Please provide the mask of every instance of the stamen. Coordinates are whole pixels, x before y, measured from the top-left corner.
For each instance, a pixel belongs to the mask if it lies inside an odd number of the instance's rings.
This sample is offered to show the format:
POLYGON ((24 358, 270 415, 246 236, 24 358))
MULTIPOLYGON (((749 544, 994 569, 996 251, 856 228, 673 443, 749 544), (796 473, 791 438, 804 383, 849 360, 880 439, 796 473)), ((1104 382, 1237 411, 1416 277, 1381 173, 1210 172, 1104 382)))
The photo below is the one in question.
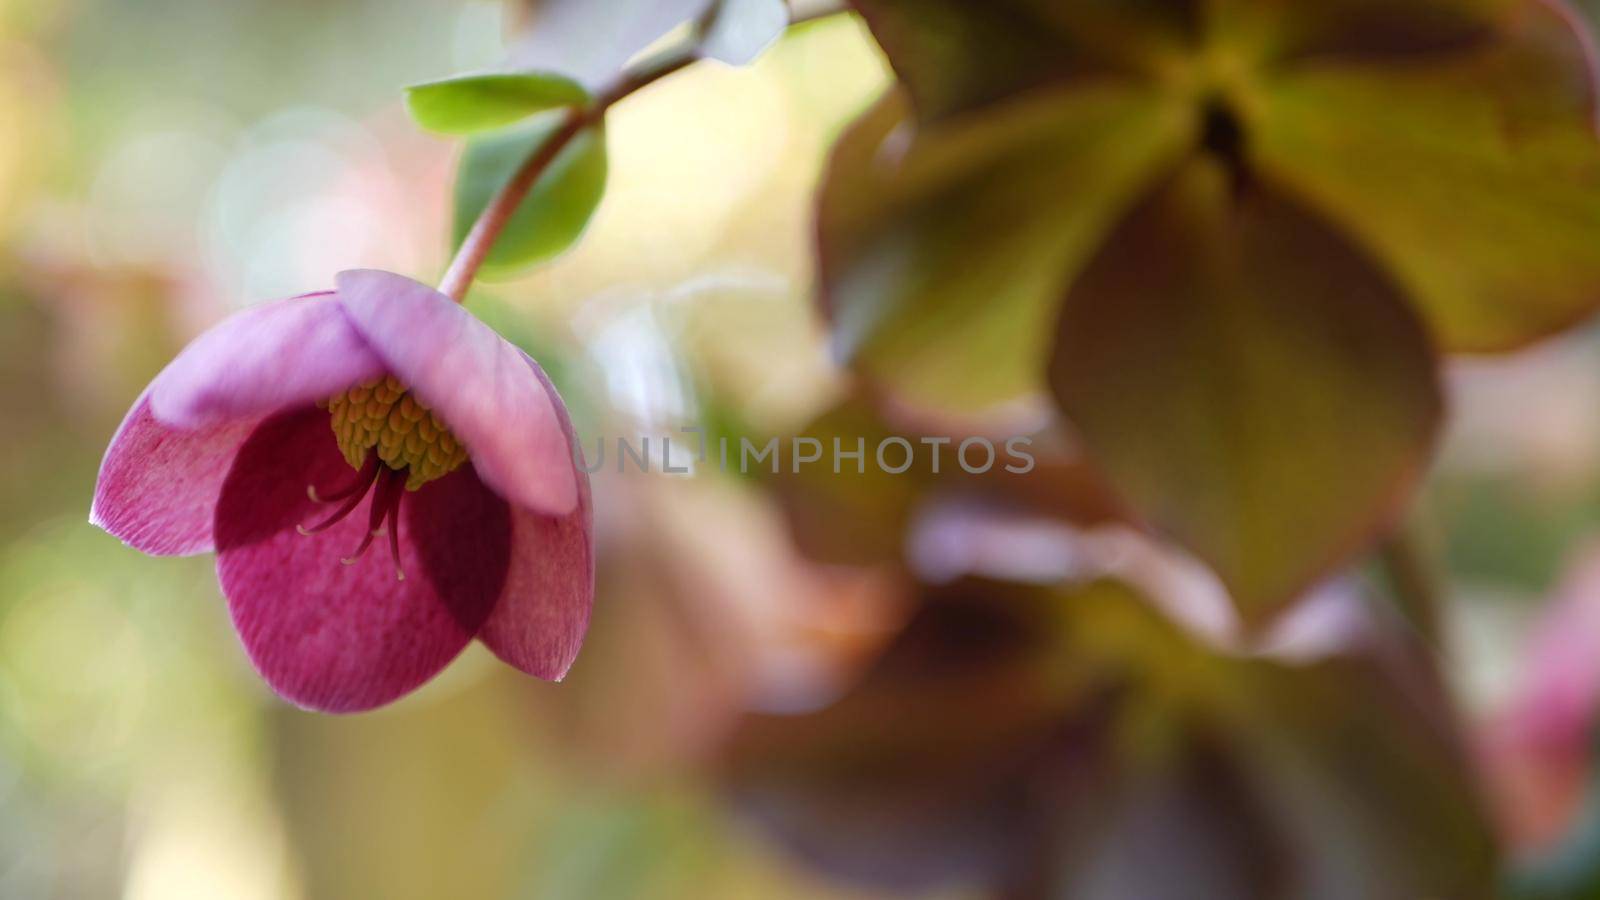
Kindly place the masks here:
POLYGON ((403 492, 396 491, 394 499, 387 515, 387 527, 391 554, 398 581, 405 581, 405 575, 400 559, 399 534, 399 514, 403 492))
POLYGON ((313 484, 307 484, 307 495, 313 502, 328 503, 343 500, 359 490, 363 495, 377 473, 377 468, 380 463, 377 453, 373 450, 369 452, 363 465, 359 470, 351 483, 326 496, 322 496, 313 484))
POLYGON ((377 448, 368 451, 365 461, 352 482, 327 496, 321 496, 314 485, 307 485, 307 495, 313 502, 326 503, 343 501, 339 507, 324 520, 310 527, 300 525, 295 528, 302 535, 311 535, 327 530, 348 516, 372 492, 366 534, 350 556, 341 559, 342 565, 353 565, 360 559, 376 538, 387 536, 397 580, 406 580, 400 560, 399 533, 399 511, 409 476, 407 469, 396 469, 384 464, 377 448))
POLYGON ((403 472, 385 467, 378 479, 370 507, 367 532, 352 555, 340 561, 345 565, 353 565, 364 553, 381 530, 385 517, 390 514, 391 509, 396 509, 403 490, 405 476, 403 472))
POLYGON ((341 559, 341 564, 348 566, 354 565, 364 553, 372 542, 373 534, 369 531, 364 537, 352 555, 341 559))
POLYGON ((358 474, 357 481, 350 489, 340 490, 340 495, 348 497, 342 505, 323 521, 309 528, 303 525, 297 525, 296 530, 301 535, 312 535, 326 530, 341 521, 357 507, 378 475, 378 470, 382 467, 374 454, 358 474))

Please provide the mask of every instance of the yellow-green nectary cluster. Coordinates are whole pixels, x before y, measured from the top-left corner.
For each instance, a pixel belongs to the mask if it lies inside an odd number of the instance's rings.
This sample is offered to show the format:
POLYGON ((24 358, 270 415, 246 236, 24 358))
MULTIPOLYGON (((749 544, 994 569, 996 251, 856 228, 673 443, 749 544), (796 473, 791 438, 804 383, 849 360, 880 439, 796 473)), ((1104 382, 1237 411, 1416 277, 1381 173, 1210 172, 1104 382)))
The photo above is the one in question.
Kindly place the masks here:
POLYGON ((360 384, 330 399, 327 404, 339 449, 352 467, 360 469, 370 449, 376 447, 379 458, 391 468, 408 472, 406 489, 413 490, 458 468, 467 458, 467 451, 428 408, 414 397, 393 375, 360 384))

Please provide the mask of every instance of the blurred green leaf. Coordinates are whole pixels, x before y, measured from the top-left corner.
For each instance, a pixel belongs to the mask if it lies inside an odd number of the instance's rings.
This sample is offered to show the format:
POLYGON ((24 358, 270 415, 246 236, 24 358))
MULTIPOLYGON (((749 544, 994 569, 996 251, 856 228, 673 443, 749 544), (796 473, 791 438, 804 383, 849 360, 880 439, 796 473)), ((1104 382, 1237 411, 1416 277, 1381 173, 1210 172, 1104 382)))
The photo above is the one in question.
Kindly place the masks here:
POLYGON ((1121 519, 1120 511, 1096 472, 1076 453, 1068 450, 1059 431, 1033 435, 1028 444, 1017 447, 1034 460, 1029 472, 1008 471, 1005 466, 1024 467, 1000 439, 989 439, 997 451, 996 464, 982 473, 965 472, 958 456, 963 435, 950 436, 891 426, 864 396, 844 400, 796 432, 819 441, 831 459, 836 445, 845 453, 863 452, 861 465, 842 460, 836 470, 828 465, 790 466, 793 446, 789 435, 779 440, 780 474, 764 473, 785 511, 797 547, 817 561, 855 566, 903 559, 914 515, 944 500, 958 500, 990 508, 1045 516, 1087 527, 1121 519), (907 440, 911 450, 890 444, 883 457, 891 467, 910 455, 907 471, 894 473, 877 464, 877 449, 886 440, 907 440))
POLYGON ((1286 666, 1256 661, 1231 662, 1227 689, 1228 751, 1270 811, 1277 833, 1311 839, 1316 848, 1300 865, 1299 886, 1284 896, 1361 899, 1379 897, 1447 897, 1453 900, 1489 900, 1495 896, 1501 857, 1486 805, 1478 790, 1475 762, 1469 758, 1443 686, 1431 673, 1423 656, 1432 650, 1413 644, 1400 644, 1358 656, 1335 657, 1306 666, 1286 666))
POLYGON ((1435 480, 1430 486, 1431 500, 1444 535, 1449 570, 1457 579, 1524 592, 1529 599, 1542 601, 1550 586, 1558 582, 1571 557, 1573 548, 1594 532, 1600 519, 1600 499, 1591 491, 1546 492, 1529 490, 1526 478, 1498 477, 1456 473, 1435 480))
POLYGON ((894 66, 912 103, 890 100, 870 111, 841 139, 818 206, 821 289, 837 351, 861 374, 918 406, 963 410, 992 407, 1051 381, 1059 403, 1134 507, 1218 569, 1250 616, 1261 617, 1364 546, 1409 493, 1430 443, 1438 405, 1430 370, 1435 338, 1446 350, 1506 349, 1572 324, 1600 303, 1600 144, 1595 135, 1595 84, 1582 33, 1563 7, 1538 0, 1343 0, 1291 5, 1263 0, 963 4, 942 0, 858 0, 863 15, 894 66), (1101 250, 1114 222, 1189 156, 1222 158, 1244 194, 1295 199, 1306 211, 1283 218, 1285 241, 1257 222, 1245 248, 1236 229, 1267 207, 1221 197, 1203 222, 1162 233, 1191 258, 1172 265, 1165 240, 1142 239, 1140 250, 1101 250), (1060 312, 1095 254, 1120 255, 1124 284, 1093 289, 1112 298, 1060 312))
MULTIPOLYGON (((1157 830, 1158 843, 1135 848, 1138 859, 1179 855, 1190 842, 1239 824, 1236 817, 1248 809, 1250 819, 1267 824, 1241 836, 1249 852, 1243 858, 1264 880, 1252 898, 1452 898, 1452 900, 1488 900, 1493 897, 1500 862, 1496 839, 1446 686, 1440 678, 1427 645, 1379 626, 1343 649, 1313 661, 1223 654, 1195 640, 1154 613, 1135 596, 1110 586, 1102 588, 1071 614, 1076 664, 1101 673, 1118 667, 1146 692, 1144 703, 1155 705, 1123 730, 1118 756, 1135 784, 1174 766, 1200 749, 1226 760, 1234 781, 1219 809, 1189 818, 1190 826, 1207 835, 1191 837, 1181 830, 1157 830), (1152 734, 1176 731, 1167 754, 1151 746, 1152 734)), ((1168 895, 1112 892, 1099 897, 1168 895)), ((1217 900, 1238 900, 1240 894, 1216 894, 1217 900)))
POLYGON ((1225 13, 1213 14, 1208 22, 1214 36, 1257 59, 1272 61, 1322 59, 1368 60, 1469 47, 1497 27, 1507 12, 1526 0, 1320 0, 1314 3, 1283 4, 1270 0, 1227 0, 1225 13))
POLYGON ((702 41, 702 51, 706 56, 734 65, 744 65, 753 61, 782 34, 789 21, 789 10, 784 0, 719 0, 714 9, 711 20, 702 41))
POLYGON ((678 26, 702 16, 713 0, 512 0, 512 14, 518 35, 513 45, 510 62, 515 68, 562 73, 594 91, 612 82, 632 58, 678 26))
POLYGON ((1384 636, 1371 645, 1306 665, 1219 653, 1174 626, 1128 589, 1109 581, 1076 588, 1030 587, 972 579, 925 593, 920 611, 858 685, 830 707, 800 716, 750 716, 731 744, 724 780, 738 806, 805 858, 843 877, 904 888, 966 885, 1007 888, 1006 896, 1102 900, 1278 900, 1283 897, 1486 899, 1493 891, 1498 857, 1469 764, 1449 720, 1447 700, 1418 646, 1384 636))
POLYGON ((1254 185, 1234 186, 1221 165, 1199 161, 1134 211, 1074 285, 1066 301, 1051 377, 1056 396, 1115 489, 1154 526, 1171 534, 1214 566, 1246 618, 1259 622, 1323 576, 1350 548, 1365 542, 1396 513, 1427 460, 1441 405, 1426 337, 1392 284, 1360 252, 1308 213, 1254 185))
POLYGON ((407 87, 407 103, 412 116, 423 128, 447 134, 470 134, 502 127, 550 109, 582 105, 588 101, 588 94, 579 84, 563 76, 547 73, 498 73, 464 76, 407 87))
MULTIPOLYGON (((607 157, 603 129, 588 128, 572 140, 553 160, 516 210, 486 259, 483 274, 504 277, 523 267, 554 257, 577 240, 603 196, 607 173, 607 157)), ((532 154, 562 125, 558 117, 541 116, 526 124, 471 139, 460 163, 455 188, 454 217, 454 243, 458 247, 488 203, 532 154)))
POLYGON ((529 717, 517 714, 516 681, 447 676, 418 695, 378 715, 355 718, 318 716, 285 707, 276 708, 268 735, 275 764, 275 787, 307 897, 380 897, 389 900, 434 900, 444 897, 521 897, 517 887, 548 822, 561 822, 566 812, 561 780, 541 753, 546 749, 529 717))
POLYGON ((1036 832, 1047 827, 1054 795, 1028 791, 1042 768, 1064 779, 1093 774, 1104 733, 1092 699, 1078 696, 1086 687, 1052 678, 1052 661, 1062 649, 1054 605, 1078 601, 1071 593, 974 580, 930 593, 927 603, 854 689, 828 708, 801 716, 750 716, 732 740, 727 759, 727 785, 742 811, 775 831, 798 853, 829 871, 864 882, 923 889, 954 881, 982 883, 1008 877, 1024 864, 1036 832))
POLYGON ((1394 273, 1447 349, 1493 349, 1516 345, 1570 324, 1600 303, 1600 145, 1595 139, 1593 75, 1574 22, 1540 0, 1419 0, 1403 4, 1350 0, 1295 6, 1240 0, 1201 10, 1190 4, 1089 2, 1058 7, 1024 0, 978 5, 932 0, 861 0, 860 8, 900 75, 924 128, 907 128, 908 107, 886 103, 868 114, 840 143, 819 210, 824 287, 841 353, 916 401, 954 407, 992 404, 1017 394, 1038 374, 1035 356, 1051 306, 1038 295, 1075 277, 1078 262, 1102 236, 1098 224, 1172 162, 1176 150, 1203 143, 1207 109, 1236 116, 1242 166, 1262 169, 1346 229, 1394 273))
POLYGON ((1008 17, 994 14, 1022 5, 1017 3, 973 4, 958 0, 856 0, 852 5, 864 18, 919 113, 926 118, 959 112, 1018 90, 1058 79, 1072 71, 1073 56, 1062 52, 1048 30, 1027 14, 1008 17), (1003 46, 1002 54, 990 51, 1003 46))
POLYGON ((1264 168, 1331 216, 1394 269, 1445 349, 1481 351, 1513 347, 1566 327, 1592 311, 1600 297, 1600 145, 1595 136, 1594 85, 1581 37, 1551 3, 1498 0, 1494 9, 1514 8, 1490 34, 1479 33, 1472 50, 1424 66, 1310 65, 1284 72, 1269 84, 1252 116, 1253 151, 1264 168))
POLYGON ((1119 0, 1089 0, 1073 3, 1053 3, 1046 0, 991 0, 982 4, 956 0, 854 0, 853 5, 862 15, 912 98, 918 117, 926 121, 959 115, 1013 94, 1099 78, 1134 66, 1151 67, 1158 60, 1174 58, 1191 42, 1196 26, 1194 4, 1119 0))
POLYGON ((671 795, 656 797, 640 792, 617 799, 591 799, 575 806, 539 849, 537 866, 532 867, 524 895, 545 900, 584 900, 601 897, 616 900, 697 897, 717 874, 715 821, 694 805, 671 795))
POLYGON ((1288 858, 1293 852, 1290 840, 1278 832, 1235 759, 1228 758, 1203 734, 1182 735, 1177 746, 1084 790, 1093 791, 1094 807, 1081 809, 1055 838, 1033 890, 1021 896, 1066 900, 1274 900, 1311 895, 1284 891, 1288 858))
POLYGON ((831 316, 836 350, 872 380, 882 381, 915 402, 941 409, 981 409, 1040 389, 1064 279, 1084 262, 1142 185, 1173 161, 1191 127, 1188 112, 1146 89, 1100 86, 1051 92, 943 125, 928 126, 913 134, 903 97, 890 95, 848 130, 836 148, 818 203, 822 300, 831 316))

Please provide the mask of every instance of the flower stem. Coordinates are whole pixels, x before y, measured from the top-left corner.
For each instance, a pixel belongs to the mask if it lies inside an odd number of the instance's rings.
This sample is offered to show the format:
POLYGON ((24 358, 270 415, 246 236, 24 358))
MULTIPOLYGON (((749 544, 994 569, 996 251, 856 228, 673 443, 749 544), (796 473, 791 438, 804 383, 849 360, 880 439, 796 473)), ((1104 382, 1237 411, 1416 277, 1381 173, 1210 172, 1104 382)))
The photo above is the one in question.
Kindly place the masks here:
POLYGON ((439 286, 439 291, 459 302, 463 301, 494 244, 527 194, 566 146, 586 129, 600 123, 611 106, 635 92, 700 59, 697 40, 688 45, 670 50, 623 74, 616 84, 596 97, 589 106, 569 109, 559 128, 535 149, 485 207, 459 248, 439 286))
POLYGON ((589 119, 582 110, 575 108, 567 113, 560 128, 536 148, 501 189, 491 198, 463 241, 439 285, 439 291, 459 303, 463 301, 477 274, 497 239, 528 192, 565 146, 582 131, 589 119))
MULTIPOLYGON (((505 227, 530 190, 568 144, 586 129, 600 123, 611 106, 637 91, 701 59, 700 47, 701 35, 698 28, 686 43, 666 51, 623 73, 616 84, 597 96, 589 106, 569 108, 560 128, 535 149, 485 207, 454 256, 439 286, 440 292, 461 303, 477 277, 478 272, 505 227)), ((807 11, 792 13, 790 26, 799 25, 844 12, 848 7, 828 0, 807 11)))

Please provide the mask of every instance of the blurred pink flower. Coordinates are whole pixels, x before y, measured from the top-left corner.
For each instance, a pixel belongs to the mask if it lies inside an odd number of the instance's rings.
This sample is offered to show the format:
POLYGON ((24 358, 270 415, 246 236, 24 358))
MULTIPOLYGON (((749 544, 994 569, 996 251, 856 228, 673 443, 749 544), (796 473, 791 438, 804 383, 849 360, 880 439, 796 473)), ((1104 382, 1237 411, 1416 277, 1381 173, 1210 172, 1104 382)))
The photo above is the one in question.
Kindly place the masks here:
POLYGON ((1547 848, 1567 830, 1582 800, 1584 783, 1592 777, 1593 737, 1600 712, 1600 543, 1580 550, 1547 607, 1541 611, 1521 656, 1522 664, 1515 688, 1503 707, 1486 723, 1481 740, 1482 752, 1508 836, 1519 849, 1547 848))
POLYGON ((186 555, 216 550, 218 575, 237 630, 257 670, 280 695, 302 706, 330 712, 355 712, 388 703, 425 683, 476 637, 509 665, 545 679, 561 679, 577 655, 589 620, 593 589, 592 521, 588 486, 564 404, 538 365, 444 295, 399 275, 358 270, 337 276, 337 290, 270 303, 230 317, 195 340, 157 376, 128 413, 102 463, 90 520, 143 553, 186 555), (392 562, 365 552, 375 538, 387 535, 392 562))

